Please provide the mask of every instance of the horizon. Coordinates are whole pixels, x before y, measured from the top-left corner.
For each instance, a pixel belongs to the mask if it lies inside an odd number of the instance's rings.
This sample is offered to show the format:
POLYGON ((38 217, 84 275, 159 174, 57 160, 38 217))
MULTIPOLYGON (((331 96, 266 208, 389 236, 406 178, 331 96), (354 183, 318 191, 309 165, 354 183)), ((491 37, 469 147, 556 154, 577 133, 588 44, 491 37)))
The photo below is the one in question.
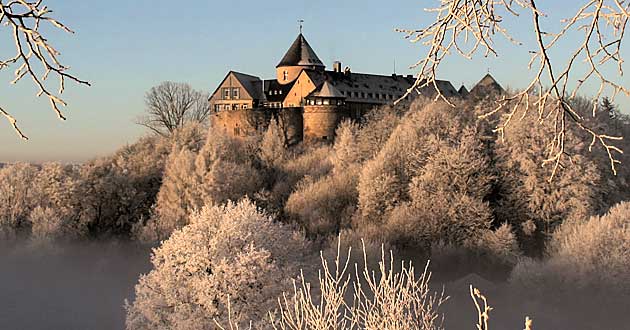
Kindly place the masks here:
MULTIPOLYGON (((304 19, 304 35, 329 70, 336 59, 356 72, 389 75, 395 72, 402 75, 415 74, 409 67, 419 59, 425 49, 406 40, 395 28, 415 28, 432 19, 433 15, 423 12, 423 7, 435 5, 406 0, 396 6, 378 7, 356 0, 342 2, 326 1, 319 3, 280 1, 271 4, 240 0, 235 3, 211 4, 196 0, 186 7, 187 17, 172 16, 172 9, 166 1, 152 1, 92 3, 77 0, 49 1, 59 20, 77 32, 72 36, 55 31, 49 36, 62 53, 61 62, 72 67, 71 73, 92 83, 92 88, 69 83, 62 97, 69 105, 63 109, 68 120, 60 122, 44 98, 35 98, 35 90, 28 80, 9 86, 14 67, 0 72, 0 94, 12 96, 0 104, 13 115, 31 140, 20 140, 5 119, 0 126, 0 138, 5 142, 0 153, 0 162, 7 163, 22 161, 37 163, 52 161, 79 163, 110 154, 124 145, 131 144, 149 132, 133 121, 144 113, 144 94, 152 87, 164 81, 189 83, 196 89, 211 94, 229 71, 238 71, 266 79, 274 76, 275 67, 299 32, 299 20, 304 19), (227 14, 235 8, 239 8, 238 15, 227 14), (343 28, 326 22, 343 22, 343 28), (150 7, 152 15, 141 15, 150 7)), ((515 38, 525 43, 523 47, 512 46, 504 39, 497 42, 499 57, 464 59, 451 55, 439 73, 439 79, 449 80, 457 90, 463 84, 469 89, 489 71, 504 88, 523 88, 531 74, 526 68, 530 39, 528 31, 513 23, 515 38)), ((551 14, 544 22, 553 30, 563 17, 554 14, 561 4, 546 4, 541 10, 551 14)), ((619 97, 615 102, 626 114, 628 97, 619 97)), ((586 86, 586 94, 595 94, 596 86, 586 86)), ((627 78, 621 77, 620 81, 627 85, 627 78)))

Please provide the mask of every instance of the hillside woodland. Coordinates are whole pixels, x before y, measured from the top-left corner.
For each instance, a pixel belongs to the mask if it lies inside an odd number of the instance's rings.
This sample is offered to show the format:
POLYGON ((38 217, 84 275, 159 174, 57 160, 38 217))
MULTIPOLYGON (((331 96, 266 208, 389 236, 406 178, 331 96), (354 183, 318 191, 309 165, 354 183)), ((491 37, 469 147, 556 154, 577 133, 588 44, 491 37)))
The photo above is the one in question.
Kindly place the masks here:
MULTIPOLYGON (((151 257, 153 269, 138 280, 135 300, 126 303, 128 329, 208 329, 234 326, 285 329, 439 329, 444 298, 429 287, 429 273, 414 270, 413 265, 392 260, 409 259, 422 266, 429 258, 436 267, 465 260, 481 274, 499 269, 509 284, 535 291, 551 287, 561 291, 596 289, 630 293, 630 177, 627 154, 614 155, 622 161, 616 176, 611 170, 607 152, 596 145, 591 151, 589 137, 581 130, 567 130, 565 159, 551 180, 552 166, 544 163, 552 127, 540 123, 535 110, 513 121, 500 136, 492 131, 501 119, 497 115, 482 119, 478 116, 494 106, 492 98, 456 101, 454 107, 443 102, 419 99, 410 104, 377 108, 358 123, 346 121, 339 126, 334 144, 301 144, 288 147, 276 122, 254 136, 239 139, 225 135, 220 128, 195 124, 180 129, 167 136, 147 136, 109 156, 78 165, 12 163, 0 169, 0 239, 43 243, 118 238, 156 245, 151 257)), ((630 136, 630 121, 608 104, 600 106, 588 124, 611 136, 630 136)), ((573 107, 589 115, 593 107, 586 99, 575 99, 573 107)), ((619 148, 630 152, 630 142, 622 140, 619 148)))

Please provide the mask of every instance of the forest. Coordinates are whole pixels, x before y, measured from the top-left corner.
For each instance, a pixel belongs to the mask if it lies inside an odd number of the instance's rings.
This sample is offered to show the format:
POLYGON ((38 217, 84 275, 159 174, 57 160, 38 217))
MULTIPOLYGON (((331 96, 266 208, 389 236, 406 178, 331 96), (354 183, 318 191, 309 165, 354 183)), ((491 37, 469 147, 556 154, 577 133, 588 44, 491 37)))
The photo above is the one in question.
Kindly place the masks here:
MULTIPOLYGON (((512 294, 554 301, 571 311, 571 321, 590 327, 619 321, 594 308, 583 318, 565 304, 576 296, 589 295, 584 307, 606 301, 627 301, 630 287, 630 214, 627 154, 617 153, 616 175, 611 169, 607 149, 591 144, 588 132, 572 127, 566 131, 566 156, 557 169, 545 162, 553 128, 541 123, 535 110, 524 114, 498 135, 493 130, 504 115, 480 116, 492 107, 494 95, 481 98, 440 101, 418 98, 414 102, 376 108, 358 122, 346 120, 339 125, 334 143, 304 143, 288 146, 276 119, 254 136, 237 138, 228 135, 210 121, 185 125, 169 134, 151 134, 109 156, 78 164, 5 164, 0 170, 0 241, 25 242, 42 248, 64 243, 117 240, 152 247, 150 272, 139 277, 133 298, 125 302, 127 329, 207 329, 211 328, 336 329, 439 329, 460 317, 460 312, 449 313, 449 304, 464 305, 474 314, 475 305, 463 285, 457 293, 431 283, 431 271, 441 281, 472 275, 506 284, 512 294)), ((572 107, 586 114, 589 125, 611 136, 629 136, 630 120, 608 101, 596 105, 596 116, 589 116, 594 104, 584 98, 572 98, 572 107)), ((479 315, 501 313, 487 296, 492 310, 480 306, 479 315)), ((470 288, 473 301, 485 302, 483 292, 470 288)), ((630 150, 627 139, 617 144, 621 150, 630 150)), ((522 319, 513 326, 522 326, 527 310, 522 310, 522 319)))

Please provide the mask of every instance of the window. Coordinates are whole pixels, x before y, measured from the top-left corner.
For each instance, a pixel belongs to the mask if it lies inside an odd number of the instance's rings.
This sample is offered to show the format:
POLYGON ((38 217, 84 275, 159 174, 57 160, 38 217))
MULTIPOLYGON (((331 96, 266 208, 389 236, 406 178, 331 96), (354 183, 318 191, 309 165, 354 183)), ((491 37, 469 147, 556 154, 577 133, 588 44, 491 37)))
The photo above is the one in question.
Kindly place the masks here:
POLYGON ((242 109, 247 109, 248 107, 248 105, 246 104, 242 104, 242 109))
POLYGON ((329 138, 326 136, 322 136, 322 140, 326 140, 329 138))
POLYGON ((232 98, 235 99, 239 99, 240 97, 240 88, 233 88, 232 91, 232 98))
POLYGON ((323 100, 323 105, 330 105, 330 100, 326 99, 323 100))
POLYGON ((234 135, 239 136, 240 134, 240 127, 234 127, 234 135))
POLYGON ((224 106, 224 110, 230 110, 230 108, 231 108, 229 104, 225 104, 224 106))
POLYGON ((365 98, 366 96, 365 92, 361 92, 361 98, 365 98))
POLYGON ((373 94, 372 93, 368 93, 368 98, 373 98, 373 94))
POLYGON ((217 112, 221 110, 221 105, 219 104, 215 104, 214 107, 215 112, 217 112))
POLYGON ((284 70, 283 73, 283 80, 286 81, 288 80, 288 71, 284 70))
POLYGON ((316 105, 322 105, 322 100, 321 99, 317 99, 316 101, 316 105))
POLYGON ((357 98, 359 97, 359 93, 358 92, 354 92, 354 97, 357 98))
POLYGON ((279 94, 282 95, 282 90, 281 91, 280 89, 279 94))
POLYGON ((224 101, 225 100, 229 100, 230 98, 230 88, 223 88, 223 93, 222 93, 224 101))

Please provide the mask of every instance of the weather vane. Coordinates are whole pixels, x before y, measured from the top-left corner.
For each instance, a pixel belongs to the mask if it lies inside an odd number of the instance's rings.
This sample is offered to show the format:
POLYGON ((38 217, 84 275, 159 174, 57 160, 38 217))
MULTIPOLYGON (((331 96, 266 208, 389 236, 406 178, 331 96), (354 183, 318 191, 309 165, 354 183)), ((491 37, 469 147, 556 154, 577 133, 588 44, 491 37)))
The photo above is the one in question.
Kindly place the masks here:
POLYGON ((298 20, 299 26, 300 34, 302 33, 304 20, 303 19, 299 19, 301 20, 298 20))

